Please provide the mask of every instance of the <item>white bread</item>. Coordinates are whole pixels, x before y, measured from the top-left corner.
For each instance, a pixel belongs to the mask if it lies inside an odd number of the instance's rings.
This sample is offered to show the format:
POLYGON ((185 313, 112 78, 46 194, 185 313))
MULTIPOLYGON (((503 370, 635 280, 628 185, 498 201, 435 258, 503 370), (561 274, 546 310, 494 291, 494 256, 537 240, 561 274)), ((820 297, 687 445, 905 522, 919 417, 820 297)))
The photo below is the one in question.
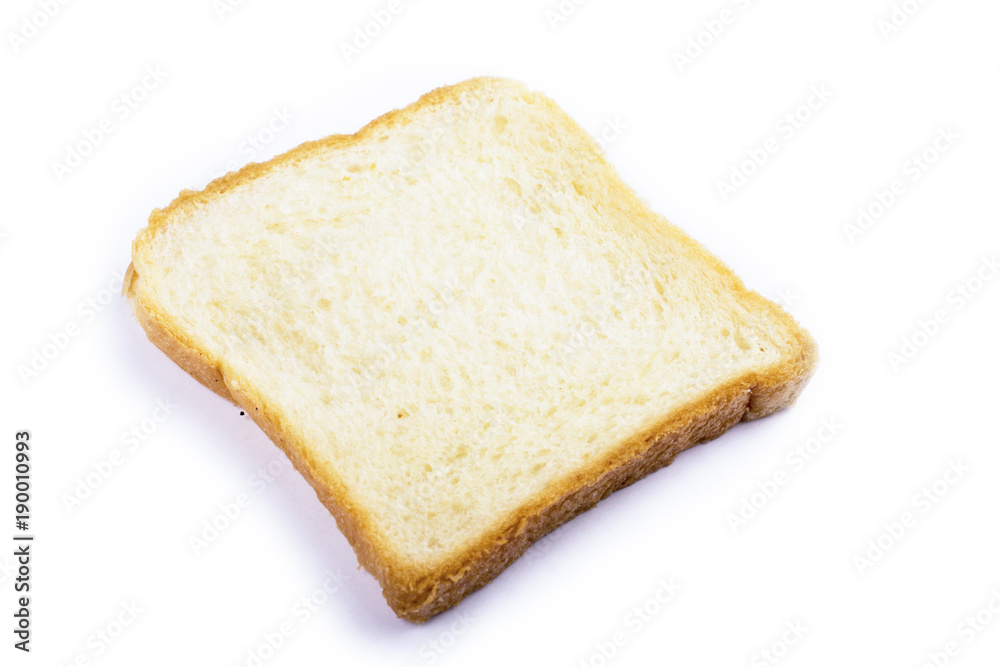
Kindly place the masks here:
POLYGON ((740 421, 764 416, 792 403, 812 374, 817 359, 813 339, 781 309, 752 291, 705 249, 653 212, 622 182, 593 140, 548 98, 509 80, 481 78, 433 91, 402 110, 388 113, 353 135, 328 137, 218 179, 199 192, 185 191, 165 209, 155 210, 135 242, 125 291, 150 339, 200 382, 244 408, 314 487, 399 617, 422 622, 492 579, 537 539, 614 491, 669 463, 682 449, 720 434, 740 421))

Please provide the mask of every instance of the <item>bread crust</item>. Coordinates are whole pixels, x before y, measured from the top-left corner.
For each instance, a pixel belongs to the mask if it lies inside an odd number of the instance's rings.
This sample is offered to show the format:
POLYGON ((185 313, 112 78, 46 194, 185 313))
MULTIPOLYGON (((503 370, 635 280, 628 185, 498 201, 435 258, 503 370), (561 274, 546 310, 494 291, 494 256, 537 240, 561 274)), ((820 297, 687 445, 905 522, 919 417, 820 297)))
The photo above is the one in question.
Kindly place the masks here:
MULTIPOLYGON (((202 205, 285 164, 361 141, 375 130, 399 124, 421 109, 455 100, 463 90, 492 82, 482 77, 432 91, 405 108, 386 113, 352 135, 336 135, 304 144, 267 162, 250 164, 215 180, 199 192, 184 190, 166 208, 154 210, 133 245, 133 263, 129 266, 123 288, 146 335, 165 354, 205 386, 242 408, 286 455, 314 489, 354 549, 361 565, 380 582, 386 601, 399 617, 416 622, 426 621, 492 580, 537 540, 614 492, 669 464, 677 454, 694 445, 715 438, 739 422, 766 416, 793 403, 814 373, 818 358, 815 340, 780 307, 747 288, 731 270, 692 239, 647 208, 619 178, 616 192, 634 212, 636 223, 660 227, 701 254, 704 260, 730 283, 730 287, 757 308, 766 310, 783 324, 798 343, 785 360, 769 368, 734 378, 695 401, 673 410, 653 426, 621 443, 614 451, 584 469, 557 481, 488 530, 478 541, 434 566, 420 566, 397 557, 391 546, 382 542, 372 519, 352 497, 340 478, 311 459, 308 446, 290 423, 257 390, 188 337, 172 318, 143 297, 141 273, 134 266, 143 246, 184 207, 202 205)), ((567 131, 582 132, 568 117, 567 131)), ((540 97, 545 103, 557 108, 548 98, 540 97)), ((617 180, 613 166, 604 164, 617 180)))

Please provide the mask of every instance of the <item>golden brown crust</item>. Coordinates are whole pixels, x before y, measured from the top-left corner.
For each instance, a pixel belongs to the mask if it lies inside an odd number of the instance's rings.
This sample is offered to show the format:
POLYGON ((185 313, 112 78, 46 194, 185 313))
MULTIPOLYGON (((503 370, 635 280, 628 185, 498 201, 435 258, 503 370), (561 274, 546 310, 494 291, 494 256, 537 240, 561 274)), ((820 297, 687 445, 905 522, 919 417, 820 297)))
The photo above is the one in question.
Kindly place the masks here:
POLYGON ((134 267, 130 264, 127 271, 123 291, 133 302, 133 311, 149 340, 183 369, 204 385, 229 400, 234 400, 227 388, 223 375, 217 367, 211 364, 207 356, 182 342, 179 336, 166 328, 154 311, 147 309, 140 299, 134 297, 132 285, 136 278, 134 267))
MULTIPOLYGON (((357 553, 359 561, 381 584, 386 601, 400 617, 420 623, 453 605, 494 578, 535 541, 615 491, 670 463, 684 449, 716 437, 740 421, 766 416, 792 403, 810 379, 817 362, 816 343, 783 309, 746 288, 725 265, 685 234, 654 214, 618 178, 612 166, 605 164, 636 222, 659 228, 696 251, 746 300, 777 317, 799 342, 788 359, 764 371, 739 377, 705 395, 701 400, 674 410, 653 427, 631 438, 603 459, 549 487, 468 548, 428 570, 395 558, 391 545, 383 543, 363 509, 353 502, 347 488, 334 474, 311 459, 307 444, 295 434, 295 429, 256 390, 204 350, 199 349, 168 316, 144 300, 141 288, 142 277, 131 264, 122 290, 134 306, 136 316, 151 341, 199 382, 240 406, 284 453, 312 486, 357 553)), ((281 165, 362 140, 374 130, 393 127, 422 108, 452 101, 462 90, 482 84, 486 79, 473 79, 456 85, 434 90, 410 106, 380 116, 353 135, 336 135, 300 146, 265 163, 254 163, 212 181, 202 192, 184 191, 165 208, 152 211, 147 228, 140 233, 133 247, 133 259, 180 208, 203 204, 281 165)), ((566 120, 571 131, 582 132, 572 121, 566 120)))

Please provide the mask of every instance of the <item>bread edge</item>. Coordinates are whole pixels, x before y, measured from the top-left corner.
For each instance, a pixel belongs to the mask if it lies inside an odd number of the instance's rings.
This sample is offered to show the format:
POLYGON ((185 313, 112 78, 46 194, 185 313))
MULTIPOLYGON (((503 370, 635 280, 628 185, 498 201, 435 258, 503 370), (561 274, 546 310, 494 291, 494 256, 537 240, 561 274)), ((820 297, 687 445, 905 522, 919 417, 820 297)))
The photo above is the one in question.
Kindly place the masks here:
MULTIPOLYGON (((354 549, 360 564, 380 582, 386 601, 399 617, 420 623, 453 606, 490 581, 525 552, 532 543, 613 493, 670 463, 678 453, 701 442, 714 439, 739 422, 766 416, 793 403, 814 373, 818 358, 815 340, 780 307, 746 287, 729 268, 690 237, 653 212, 622 182, 624 196, 684 241, 697 247, 709 264, 730 281, 731 287, 758 307, 771 312, 799 343, 783 361, 765 370, 735 378, 692 403, 672 411, 653 427, 621 443, 615 450, 586 469, 558 481, 509 516, 498 528, 429 571, 391 558, 392 550, 379 545, 373 522, 351 499, 349 492, 337 478, 324 475, 302 444, 282 425, 280 415, 238 377, 191 342, 169 316, 145 305, 138 288, 141 279, 133 263, 128 267, 122 291, 132 304, 134 313, 149 340, 200 383, 242 408, 287 456, 312 487, 354 549)), ((166 208, 154 210, 133 244, 133 259, 144 239, 170 221, 171 214, 182 206, 196 206, 215 198, 234 187, 266 174, 271 168, 361 140, 376 126, 390 127, 421 108, 449 101, 464 89, 492 79, 485 76, 433 90, 409 106, 383 114, 352 135, 336 135, 303 144, 264 163, 253 163, 212 181, 201 191, 183 190, 166 208)), ((541 96, 564 116, 554 102, 541 96)), ((606 164, 618 181, 617 170, 606 164)), ((572 129, 583 132, 574 122, 572 129)))

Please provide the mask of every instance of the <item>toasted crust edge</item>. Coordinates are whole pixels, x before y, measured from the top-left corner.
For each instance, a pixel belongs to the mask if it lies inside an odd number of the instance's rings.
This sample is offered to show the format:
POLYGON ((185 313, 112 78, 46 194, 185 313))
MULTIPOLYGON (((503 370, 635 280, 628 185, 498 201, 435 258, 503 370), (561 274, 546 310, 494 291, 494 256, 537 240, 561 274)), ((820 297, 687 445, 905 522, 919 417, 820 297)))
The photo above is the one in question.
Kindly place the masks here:
MULTIPOLYGON (((139 288, 141 277, 131 263, 122 288, 149 340, 200 383, 241 407, 284 453, 312 487, 354 549, 361 565, 379 581, 386 601, 399 617, 420 623, 453 606, 490 581, 525 552, 531 544, 616 491, 669 464, 682 450, 715 438, 739 422, 766 416, 793 403, 813 375, 819 357, 814 339, 780 307, 747 288, 729 268, 690 237, 647 208, 609 165, 625 196, 648 222, 664 225, 681 240, 698 248, 707 263, 728 279, 732 288, 761 309, 770 311, 799 342, 784 361, 765 370, 735 378, 695 402, 674 410, 654 426, 623 442, 605 458, 553 485, 471 546, 428 571, 394 558, 392 550, 381 544, 365 511, 352 502, 348 489, 311 460, 306 445, 295 438, 289 427, 283 427, 281 415, 234 373, 191 342, 166 314, 146 305, 139 288)), ((409 106, 383 114, 352 135, 336 135, 303 144, 264 163, 254 163, 216 179, 200 191, 183 190, 166 208, 154 210, 133 245, 133 259, 146 238, 168 222, 176 209, 210 201, 234 187, 266 174, 272 168, 323 151, 361 141, 376 127, 390 127, 418 109, 448 101, 463 90, 491 79, 478 78, 431 91, 409 106)))

